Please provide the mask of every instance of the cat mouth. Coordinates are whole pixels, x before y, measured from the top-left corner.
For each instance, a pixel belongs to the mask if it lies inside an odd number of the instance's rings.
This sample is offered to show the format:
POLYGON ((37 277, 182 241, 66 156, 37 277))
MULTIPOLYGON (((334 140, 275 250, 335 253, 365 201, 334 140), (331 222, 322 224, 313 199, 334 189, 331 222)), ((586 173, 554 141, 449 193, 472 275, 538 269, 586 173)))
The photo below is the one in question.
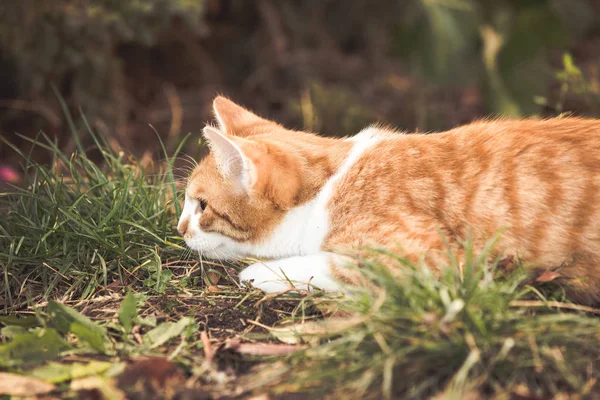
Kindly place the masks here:
POLYGON ((226 244, 222 243, 212 246, 208 246, 200 244, 199 246, 197 243, 188 243, 188 247, 189 247, 196 250, 201 250, 205 252, 216 252, 216 251, 224 249, 226 246, 226 244))

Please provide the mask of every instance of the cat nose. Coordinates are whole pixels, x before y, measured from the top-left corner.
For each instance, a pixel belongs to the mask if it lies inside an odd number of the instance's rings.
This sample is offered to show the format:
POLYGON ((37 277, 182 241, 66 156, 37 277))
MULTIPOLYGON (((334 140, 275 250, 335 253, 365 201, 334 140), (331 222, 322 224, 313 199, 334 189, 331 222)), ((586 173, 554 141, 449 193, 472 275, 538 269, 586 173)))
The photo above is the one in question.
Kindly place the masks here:
POLYGON ((187 231, 189 222, 188 218, 179 222, 177 228, 178 231, 181 236, 184 236, 187 231))

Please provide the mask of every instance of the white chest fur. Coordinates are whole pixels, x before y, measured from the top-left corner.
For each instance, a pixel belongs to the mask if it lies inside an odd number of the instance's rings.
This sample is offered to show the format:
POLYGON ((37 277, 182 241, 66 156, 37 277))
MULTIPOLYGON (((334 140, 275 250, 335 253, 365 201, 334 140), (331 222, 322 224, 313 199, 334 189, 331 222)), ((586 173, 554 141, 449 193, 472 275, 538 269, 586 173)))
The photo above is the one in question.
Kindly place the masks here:
POLYGON ((355 143, 346 160, 337 172, 332 176, 319 193, 312 201, 291 211, 269 239, 252 250, 259 256, 269 258, 275 258, 275 260, 260 262, 249 266, 239 273, 241 283, 250 282, 255 287, 269 293, 281 292, 292 287, 303 290, 310 290, 316 287, 329 291, 336 291, 344 288, 337 280, 332 273, 331 266, 339 263, 337 256, 331 253, 320 251, 330 226, 328 211, 328 204, 340 179, 347 173, 365 151, 379 140, 375 129, 369 129, 351 139, 355 143), (265 251, 261 253, 256 250, 265 251))

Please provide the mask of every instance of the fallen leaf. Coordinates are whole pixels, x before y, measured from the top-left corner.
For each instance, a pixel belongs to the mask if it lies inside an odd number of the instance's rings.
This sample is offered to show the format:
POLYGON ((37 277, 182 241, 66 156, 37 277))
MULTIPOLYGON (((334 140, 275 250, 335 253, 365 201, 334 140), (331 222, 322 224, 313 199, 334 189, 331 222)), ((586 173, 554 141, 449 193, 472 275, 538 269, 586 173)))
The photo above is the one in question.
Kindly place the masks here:
POLYGON ((185 375, 180 367, 175 363, 165 358, 155 357, 139 359, 127 366, 123 373, 117 379, 117 384, 120 389, 124 390, 135 387, 153 387, 156 389, 179 386, 185 381, 185 375))
POLYGON ((49 393, 55 389, 54 385, 36 378, 9 373, 0 372, 0 395, 18 396, 22 397, 31 396, 35 396, 49 393))
POLYGON ((54 383, 59 383, 92 375, 102 374, 114 364, 109 362, 95 361, 91 361, 88 363, 78 363, 78 362, 67 364, 52 362, 28 372, 30 376, 41 379, 47 382, 54 383))
POLYGON ((116 280, 112 282, 107 285, 107 288, 116 289, 126 286, 126 284, 122 281, 119 279, 116 280))
POLYGON ((516 269, 518 265, 513 256, 512 255, 508 255, 499 260, 497 266, 498 270, 504 273, 507 273, 512 271, 516 269))
POLYGON ((92 376, 71 381, 70 390, 80 392, 78 398, 84 399, 92 399, 96 398, 100 399, 125 400, 126 396, 124 392, 119 389, 110 381, 97 376, 92 376))
POLYGON ((210 287, 211 286, 216 286, 220 280, 221 276, 219 272, 213 269, 209 269, 206 273, 204 277, 204 280, 206 284, 210 287))
POLYGON ((38 320, 35 316, 31 316, 19 317, 15 315, 2 315, 0 318, 0 322, 8 326, 20 326, 25 328, 29 328, 34 327, 38 324, 38 320))
POLYGON ((6 367, 21 366, 40 363, 58 357, 60 353, 69 347, 55 330, 50 328, 41 330, 39 333, 24 333, 14 336, 14 338, 5 344, 0 345, 0 367, 6 367))
POLYGON ((364 322, 365 317, 356 317, 354 318, 333 318, 321 321, 315 321, 285 325, 277 327, 271 327, 249 320, 248 322, 259 326, 267 330, 276 338, 280 341, 287 344, 296 344, 312 340, 318 340, 339 334, 346 330, 364 322))
POLYGON ((27 329, 20 326, 12 325, 4 327, 0 331, 0 336, 1 336, 6 339, 14 339, 16 336, 29 333, 27 329))
POLYGON ((55 301, 49 301, 47 308, 47 312, 51 317, 53 326, 60 332, 65 334, 70 332, 74 334, 81 340, 86 342, 94 349, 103 354, 107 354, 107 348, 112 346, 105 329, 80 313, 73 309, 55 301))
POLYGON ((157 326, 157 324, 156 317, 144 317, 138 316, 134 319, 137 324, 153 328, 157 326))
POLYGON ((165 343, 171 339, 184 333, 185 329, 195 323, 194 319, 187 317, 183 317, 177 322, 166 322, 159 325, 155 328, 151 330, 144 335, 144 341, 150 345, 150 348, 155 348, 165 343))
POLYGON ((549 282, 554 280, 560 277, 560 274, 556 272, 550 270, 546 270, 540 275, 535 279, 535 282, 549 282))
POLYGON ((106 344, 111 344, 106 334, 103 334, 98 330, 88 325, 84 325, 78 322, 73 322, 70 327, 70 331, 74 334, 81 340, 88 343, 93 349, 103 354, 107 354, 106 344))

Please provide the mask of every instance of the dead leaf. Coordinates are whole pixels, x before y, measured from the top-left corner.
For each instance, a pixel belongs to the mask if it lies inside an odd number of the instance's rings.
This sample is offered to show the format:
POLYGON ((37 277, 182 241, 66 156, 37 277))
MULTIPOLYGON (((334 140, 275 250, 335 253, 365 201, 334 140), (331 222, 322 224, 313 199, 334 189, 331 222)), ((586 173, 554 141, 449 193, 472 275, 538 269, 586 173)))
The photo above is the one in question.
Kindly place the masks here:
POLYGON ((0 372, 0 394, 5 395, 25 397, 26 396, 35 396, 49 393, 55 389, 54 385, 36 378, 24 376, 16 374, 0 372))
POLYGON ((219 282, 221 277, 219 273, 216 271, 211 269, 205 273, 204 280, 208 287, 216 286, 219 282))
POLYGON ((519 400, 540 400, 540 398, 531 393, 531 390, 524 384, 519 384, 517 385, 511 389, 511 398, 513 398, 519 400))
POLYGON ((148 384, 155 387, 175 386, 180 384, 185 380, 185 376, 181 367, 165 358, 157 357, 151 357, 140 359, 126 367, 125 371, 118 377, 117 386, 122 389, 132 387, 139 383, 148 384))
POLYGON ((517 268, 518 265, 516 261, 512 255, 508 255, 499 260, 497 266, 498 270, 504 273, 508 273, 512 271, 517 268))
POLYGON ((549 282, 554 280, 562 276, 558 273, 550 270, 546 270, 539 276, 535 279, 535 282, 549 282))
POLYGON ((80 379, 73 380, 70 385, 71 390, 78 392, 78 398, 83 399, 102 399, 123 400, 127 399, 125 393, 121 390, 115 387, 113 382, 98 376, 91 376, 80 379))
POLYGON ((269 327, 254 321, 248 320, 248 322, 259 326, 267 330, 276 338, 280 341, 287 344, 296 344, 309 341, 319 341, 324 338, 339 334, 364 322, 365 317, 355 317, 353 318, 333 318, 321 321, 314 321, 292 324, 294 323, 276 327, 269 327))

